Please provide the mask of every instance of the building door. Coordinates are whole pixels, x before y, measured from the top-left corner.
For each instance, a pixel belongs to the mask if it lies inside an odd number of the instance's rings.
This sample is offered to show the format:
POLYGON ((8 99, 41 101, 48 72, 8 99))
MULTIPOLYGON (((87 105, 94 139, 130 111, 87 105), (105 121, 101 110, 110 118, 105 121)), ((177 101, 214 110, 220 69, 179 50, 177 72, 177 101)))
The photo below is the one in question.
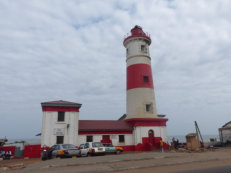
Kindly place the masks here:
POLYGON ((154 145, 154 141, 155 143, 154 138, 154 131, 153 130, 149 130, 148 132, 149 142, 154 145))
POLYGON ((103 135, 102 138, 101 142, 104 143, 111 143, 110 136, 111 135, 103 135))

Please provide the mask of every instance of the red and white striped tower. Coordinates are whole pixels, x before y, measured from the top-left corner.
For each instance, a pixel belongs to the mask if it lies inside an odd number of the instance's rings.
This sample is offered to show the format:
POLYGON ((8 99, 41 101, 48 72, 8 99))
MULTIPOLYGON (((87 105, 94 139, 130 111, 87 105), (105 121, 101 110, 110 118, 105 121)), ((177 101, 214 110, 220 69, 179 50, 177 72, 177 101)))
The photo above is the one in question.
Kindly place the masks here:
POLYGON ((127 119, 134 118, 157 118, 156 103, 155 104, 154 90, 151 65, 151 60, 149 52, 149 46, 151 43, 151 39, 148 35, 144 33, 141 27, 135 26, 131 31, 131 36, 128 36, 124 41, 124 45, 127 50, 127 59, 126 57, 127 65, 127 119))
POLYGON ((160 137, 165 141, 167 141, 166 121, 169 119, 159 117, 157 114, 155 99, 154 94, 154 89, 151 64, 151 59, 149 51, 149 47, 151 43, 151 39, 149 35, 143 32, 142 28, 136 25, 131 31, 131 35, 126 37, 123 43, 126 49, 127 55, 126 54, 127 70, 127 92, 126 121, 130 122, 134 128, 134 137, 135 145, 140 144, 144 144, 144 142, 152 141, 152 145, 154 145, 160 137))

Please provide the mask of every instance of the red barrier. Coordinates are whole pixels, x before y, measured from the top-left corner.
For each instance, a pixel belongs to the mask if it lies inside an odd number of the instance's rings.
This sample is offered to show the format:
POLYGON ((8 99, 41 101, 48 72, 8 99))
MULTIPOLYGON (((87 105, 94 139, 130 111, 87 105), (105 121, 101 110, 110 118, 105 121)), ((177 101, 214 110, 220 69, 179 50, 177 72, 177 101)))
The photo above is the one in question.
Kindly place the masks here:
POLYGON ((26 145, 24 149, 24 157, 33 158, 40 158, 42 149, 41 146, 42 145, 26 145))

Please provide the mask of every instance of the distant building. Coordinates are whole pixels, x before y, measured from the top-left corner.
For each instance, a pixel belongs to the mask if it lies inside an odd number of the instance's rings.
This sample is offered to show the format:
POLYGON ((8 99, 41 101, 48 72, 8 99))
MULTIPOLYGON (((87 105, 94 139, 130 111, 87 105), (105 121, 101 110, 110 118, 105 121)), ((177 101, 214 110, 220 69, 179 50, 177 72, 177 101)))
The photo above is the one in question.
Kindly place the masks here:
POLYGON ((231 142, 231 121, 230 121, 224 125, 220 128, 219 129, 219 133, 220 141, 223 142, 231 142))
POLYGON ((199 148, 200 146, 200 144, 198 140, 200 139, 197 138, 197 134, 195 133, 190 133, 186 135, 186 145, 187 149, 193 150, 199 148))
POLYGON ((126 37, 123 43, 126 49, 127 75, 127 100, 126 113, 118 120, 79 120, 79 109, 81 108, 81 104, 59 100, 57 101, 45 102, 41 103, 43 111, 43 121, 41 145, 51 146, 57 143, 68 143, 76 145, 79 145, 86 142, 91 142, 93 141, 105 143, 111 143, 117 146, 121 146, 126 150, 140 150, 138 151, 147 150, 151 150, 159 147, 159 142, 162 137, 167 147, 167 136, 166 123, 169 119, 163 118, 166 116, 157 114, 155 99, 151 63, 151 58, 149 52, 149 46, 151 43, 151 39, 149 35, 143 32, 142 28, 139 26, 135 26, 131 31, 131 35, 126 37))

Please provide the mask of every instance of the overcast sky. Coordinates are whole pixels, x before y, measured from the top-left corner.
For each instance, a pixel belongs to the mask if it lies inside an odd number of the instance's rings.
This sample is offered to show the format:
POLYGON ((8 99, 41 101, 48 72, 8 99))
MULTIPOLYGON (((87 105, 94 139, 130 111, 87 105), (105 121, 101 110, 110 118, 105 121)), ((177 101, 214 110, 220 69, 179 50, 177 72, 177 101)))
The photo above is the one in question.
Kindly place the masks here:
POLYGON ((169 135, 184 135, 194 131, 194 120, 198 122, 202 134, 218 134, 218 128, 231 119, 231 1, 227 0, 187 0, 183 1, 165 0, 149 0, 142 1, 116 0, 112 1, 90 0, 79 1, 75 0, 19 0, 15 1, 1 0, 0 5, 0 137, 15 138, 34 138, 37 133, 41 132, 42 122, 42 112, 40 103, 46 101, 63 100, 81 103, 80 116, 82 120, 102 119, 116 120, 126 112, 126 60, 125 49, 122 44, 124 37, 135 25, 139 25, 151 35, 152 41, 150 48, 157 110, 158 114, 166 114, 169 120, 167 126, 169 135))

